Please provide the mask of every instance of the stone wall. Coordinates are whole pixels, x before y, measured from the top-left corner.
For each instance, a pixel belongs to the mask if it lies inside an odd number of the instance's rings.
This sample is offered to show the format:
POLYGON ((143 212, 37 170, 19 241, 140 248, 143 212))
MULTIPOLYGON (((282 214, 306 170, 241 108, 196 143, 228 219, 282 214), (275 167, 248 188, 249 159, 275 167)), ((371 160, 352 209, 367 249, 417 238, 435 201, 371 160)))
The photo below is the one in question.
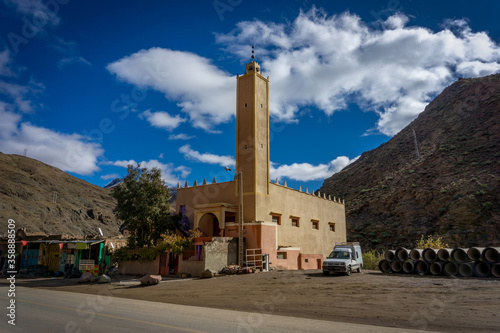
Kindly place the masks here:
POLYGON ((237 264, 238 258, 237 259, 238 253, 237 244, 238 240, 237 238, 229 237, 214 237, 211 242, 206 242, 204 247, 205 255, 205 269, 209 269, 219 271, 226 266, 232 264, 237 264))

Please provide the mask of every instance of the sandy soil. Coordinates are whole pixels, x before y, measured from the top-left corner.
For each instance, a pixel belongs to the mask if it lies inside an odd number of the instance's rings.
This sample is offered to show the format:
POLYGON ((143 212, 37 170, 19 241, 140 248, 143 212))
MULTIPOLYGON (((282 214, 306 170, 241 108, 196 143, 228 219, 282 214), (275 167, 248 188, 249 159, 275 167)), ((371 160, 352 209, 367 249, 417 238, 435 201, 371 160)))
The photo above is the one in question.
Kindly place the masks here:
MULTIPOLYGON (((118 297, 188 305, 192 305, 252 312, 256 312, 317 319, 394 327, 453 332, 500 332, 500 279, 467 279, 444 277, 424 277, 392 274, 386 275, 373 271, 368 271, 350 276, 323 276, 320 270, 308 270, 306 271, 275 271, 257 274, 224 276, 208 279, 165 279, 160 285, 144 287, 138 286, 136 281, 125 281, 123 277, 117 278, 123 281, 105 285, 91 284, 77 284, 77 279, 34 279, 18 280, 16 284, 20 286, 94 294, 106 292, 118 297)), ((256 317, 249 315, 246 321, 256 317)))

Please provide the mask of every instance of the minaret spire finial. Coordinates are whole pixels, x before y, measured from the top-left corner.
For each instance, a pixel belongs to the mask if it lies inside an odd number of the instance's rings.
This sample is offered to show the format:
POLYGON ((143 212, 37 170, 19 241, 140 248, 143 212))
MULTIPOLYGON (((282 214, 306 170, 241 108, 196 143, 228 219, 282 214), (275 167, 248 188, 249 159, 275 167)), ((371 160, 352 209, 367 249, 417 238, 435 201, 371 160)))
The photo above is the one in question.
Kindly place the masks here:
POLYGON ((253 43, 252 46, 252 56, 251 57, 253 61, 255 58, 254 52, 255 54, 254 50, 255 48, 253 43))

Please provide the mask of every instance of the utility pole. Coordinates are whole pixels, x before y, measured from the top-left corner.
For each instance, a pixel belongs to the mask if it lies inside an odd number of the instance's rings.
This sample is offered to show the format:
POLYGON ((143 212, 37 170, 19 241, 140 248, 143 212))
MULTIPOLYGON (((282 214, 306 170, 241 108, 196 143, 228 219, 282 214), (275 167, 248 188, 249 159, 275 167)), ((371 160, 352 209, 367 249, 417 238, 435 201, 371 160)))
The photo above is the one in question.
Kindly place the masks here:
POLYGON ((238 208, 239 215, 238 228, 238 265, 243 268, 243 175, 241 170, 237 172, 233 171, 230 167, 225 167, 225 170, 233 172, 237 176, 238 184, 239 207, 238 208))

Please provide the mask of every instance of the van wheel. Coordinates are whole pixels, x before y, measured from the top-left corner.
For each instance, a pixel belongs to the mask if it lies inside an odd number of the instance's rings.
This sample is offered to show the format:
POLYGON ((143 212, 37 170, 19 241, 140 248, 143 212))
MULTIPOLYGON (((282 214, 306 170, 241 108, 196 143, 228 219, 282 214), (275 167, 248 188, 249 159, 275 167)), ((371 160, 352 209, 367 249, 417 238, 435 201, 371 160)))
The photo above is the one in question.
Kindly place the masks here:
POLYGON ((323 275, 327 276, 330 275, 330 272, 326 271, 323 271, 323 275))
POLYGON ((358 273, 362 273, 362 266, 360 265, 358 269, 358 273))
POLYGON ((351 272, 351 267, 349 266, 346 270, 345 275, 347 276, 351 276, 352 270, 351 272))

